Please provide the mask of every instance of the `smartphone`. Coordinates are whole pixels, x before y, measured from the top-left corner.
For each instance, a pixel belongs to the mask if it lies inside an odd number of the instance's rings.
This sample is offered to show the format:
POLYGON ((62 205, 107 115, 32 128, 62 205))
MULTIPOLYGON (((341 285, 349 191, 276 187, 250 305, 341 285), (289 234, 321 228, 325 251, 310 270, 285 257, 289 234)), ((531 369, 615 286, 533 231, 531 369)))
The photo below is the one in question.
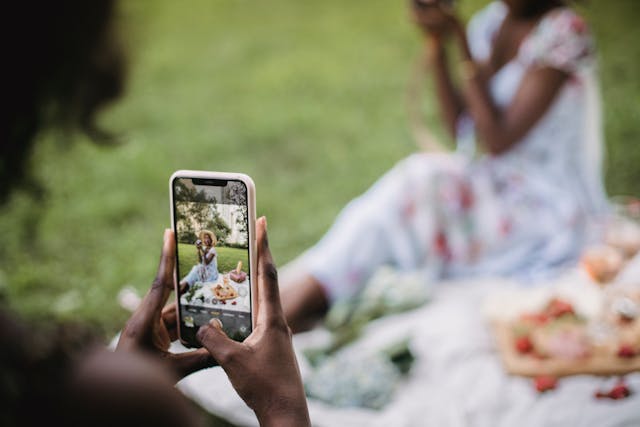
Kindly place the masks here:
POLYGON ((233 173, 179 170, 170 177, 171 218, 176 244, 176 258, 175 279, 178 320, 178 332, 181 342, 187 347, 200 347, 196 334, 200 326, 207 324, 213 318, 219 319, 226 334, 233 339, 242 341, 252 332, 254 323, 254 302, 257 268, 255 225, 255 187, 251 178, 245 174, 233 173))

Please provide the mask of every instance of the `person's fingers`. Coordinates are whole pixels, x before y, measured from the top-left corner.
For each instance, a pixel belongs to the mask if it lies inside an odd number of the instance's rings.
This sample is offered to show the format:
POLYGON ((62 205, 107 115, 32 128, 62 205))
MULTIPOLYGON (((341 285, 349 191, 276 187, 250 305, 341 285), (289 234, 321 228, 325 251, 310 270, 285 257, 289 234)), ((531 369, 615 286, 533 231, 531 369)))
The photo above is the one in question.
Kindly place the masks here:
POLYGON ((258 321, 264 321, 275 318, 283 317, 280 299, 280 295, 278 285, 277 271, 268 245, 267 226, 266 217, 260 217, 256 223, 258 263, 258 321))
POLYGON ((214 318, 207 325, 203 325, 198 331, 196 335, 197 339, 216 361, 219 364, 224 368, 239 352, 242 347, 241 343, 234 341, 227 336, 222 329, 222 325, 220 321, 214 318))
POLYGON ((163 247, 157 275, 152 284, 151 288, 138 308, 131 317, 123 330, 124 338, 138 342, 151 338, 150 330, 155 321, 160 320, 161 312, 172 290, 173 274, 173 270, 175 263, 175 243, 172 230, 165 230, 163 247))
POLYGON ((152 344, 153 348, 163 351, 167 351, 172 341, 171 335, 163 322, 159 324, 155 325, 152 329, 152 344))
POLYGON ((172 324, 176 323, 177 319, 177 311, 176 304, 177 303, 173 302, 164 306, 162 310, 162 314, 161 315, 166 324, 172 324))
POLYGON ((175 242, 172 229, 166 229, 164 235, 164 239, 160 261, 156 277, 153 282, 147 298, 150 300, 145 303, 152 309, 160 311, 165 304, 173 288, 173 277, 175 265, 175 242))
POLYGON ((181 282, 183 283, 179 283, 178 287, 178 291, 180 296, 184 294, 188 289, 188 284, 185 282, 181 282))
POLYGON ((202 348, 200 349, 183 353, 166 353, 168 359, 174 371, 178 374, 179 378, 182 378, 194 372, 210 367, 217 366, 218 364, 206 348, 202 348))
POLYGON ((177 327, 178 319, 178 315, 176 306, 175 302, 167 304, 163 309, 161 316, 166 329, 172 342, 178 339, 177 327))

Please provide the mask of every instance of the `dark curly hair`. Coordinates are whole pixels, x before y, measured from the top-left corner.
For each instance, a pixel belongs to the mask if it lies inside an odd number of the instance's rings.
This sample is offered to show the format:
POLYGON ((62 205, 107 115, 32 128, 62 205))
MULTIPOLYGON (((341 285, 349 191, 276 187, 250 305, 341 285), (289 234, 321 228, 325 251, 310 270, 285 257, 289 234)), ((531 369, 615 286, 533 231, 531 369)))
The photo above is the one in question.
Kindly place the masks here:
POLYGON ((566 6, 573 2, 570 0, 529 0, 526 4, 524 3, 521 5, 518 11, 518 15, 523 18, 529 18, 539 16, 549 10, 556 7, 566 6))
POLYGON ((121 95, 124 89, 126 62, 123 48, 114 28, 116 0, 72 0, 44 1, 25 0, 11 2, 3 6, 5 74, 4 82, 5 118, 0 145, 0 206, 15 187, 28 185, 28 159, 38 132, 45 128, 54 126, 69 129, 80 129, 97 142, 110 141, 109 134, 101 130, 95 123, 96 113, 104 106, 121 95))

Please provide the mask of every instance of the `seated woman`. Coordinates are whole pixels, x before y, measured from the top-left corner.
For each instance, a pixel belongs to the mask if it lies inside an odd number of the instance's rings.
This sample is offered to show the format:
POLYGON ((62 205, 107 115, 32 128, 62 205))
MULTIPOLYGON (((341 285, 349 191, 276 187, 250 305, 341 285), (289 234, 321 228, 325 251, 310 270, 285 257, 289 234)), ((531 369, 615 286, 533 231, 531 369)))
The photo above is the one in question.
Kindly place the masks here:
POLYGON ((583 19, 561 0, 496 0, 476 15, 469 24, 468 33, 449 9, 436 0, 415 0, 413 8, 415 19, 423 32, 444 124, 461 146, 478 143, 485 153, 473 157, 457 154, 416 154, 402 161, 362 195, 348 204, 324 238, 301 257, 283 278, 283 306, 293 331, 304 329, 314 317, 323 313, 332 301, 355 294, 380 265, 389 264, 401 269, 422 269, 430 279, 492 275, 533 278, 576 259, 585 242, 588 223, 607 209, 600 170, 599 112, 592 108, 595 99, 594 54, 592 39, 583 19), (451 37, 461 52, 460 79, 454 79, 449 68, 445 46, 451 37))
POLYGON ((199 264, 193 266, 190 272, 179 282, 182 289, 186 289, 197 282, 215 282, 218 278, 219 273, 217 267, 217 253, 215 247, 217 243, 217 239, 214 233, 208 230, 201 230, 198 234, 198 239, 195 244, 198 255, 199 264))

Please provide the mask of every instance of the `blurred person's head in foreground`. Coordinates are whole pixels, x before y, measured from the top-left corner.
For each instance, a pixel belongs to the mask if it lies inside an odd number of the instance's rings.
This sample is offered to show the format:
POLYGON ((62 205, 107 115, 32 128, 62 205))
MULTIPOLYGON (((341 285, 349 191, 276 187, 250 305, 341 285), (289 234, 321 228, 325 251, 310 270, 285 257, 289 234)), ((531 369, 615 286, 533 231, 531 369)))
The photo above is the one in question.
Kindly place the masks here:
MULTIPOLYGON (((109 141, 110 136, 96 125, 96 115, 101 108, 122 95, 125 78, 125 55, 114 28, 117 2, 110 0, 64 0, 57 2, 38 2, 32 1, 10 2, 3 8, 5 34, 4 41, 4 84, 5 122, 0 150, 0 205, 18 188, 34 189, 38 184, 33 183, 29 173, 30 156, 40 131, 50 128, 80 130, 97 142, 109 141)), ((112 425, 117 419, 120 425, 141 425, 140 413, 162 415, 153 421, 155 425, 170 425, 185 410, 180 400, 170 405, 170 396, 163 384, 172 384, 169 378, 156 372, 150 375, 154 362, 143 355, 122 355, 120 364, 96 351, 101 343, 96 330, 89 326, 43 319, 22 323, 13 312, 3 309, 0 313, 0 391, 4 409, 0 415, 0 425, 34 425, 48 420, 52 422, 62 421, 67 425, 78 425, 91 421, 91 425, 112 425), (132 393, 147 389, 143 399, 135 398, 132 393), (165 402, 154 411, 143 411, 146 405, 149 409, 158 402, 165 402), (114 404, 108 412, 103 409, 104 401, 114 404), (174 407, 176 411, 161 411, 162 406, 174 407)))
POLYGON ((96 115, 101 108, 121 95, 124 87, 126 63, 122 44, 115 29, 116 2, 112 0, 38 2, 28 0, 7 3, 3 8, 5 34, 3 38, 5 122, 0 149, 0 206, 16 187, 38 188, 29 175, 29 158, 39 132, 47 128, 54 127, 71 130, 80 129, 97 142, 108 142, 111 136, 96 125, 96 115))
MULTIPOLYGON (((244 343, 232 341, 214 324, 203 326, 198 333, 203 348, 180 354, 168 353, 169 343, 174 340, 177 317, 174 304, 165 305, 173 288, 173 271, 175 263, 175 244, 171 233, 166 231, 158 274, 146 296, 123 330, 115 353, 105 351, 97 332, 87 325, 43 319, 26 323, 6 308, 2 293, 0 300, 0 425, 129 426, 189 426, 202 424, 199 414, 173 385, 180 378, 214 364, 214 357, 225 370, 238 394, 255 412, 262 425, 309 425, 306 403, 288 328, 280 307, 277 279, 274 272, 265 279, 259 271, 275 272, 266 237, 266 220, 256 223, 259 249, 258 287, 264 287, 255 330, 244 343)), ((5 123, 0 150, 0 206, 18 188, 37 189, 29 176, 29 159, 39 132, 51 128, 82 131, 98 143, 112 139, 96 123, 97 112, 122 94, 125 80, 125 57, 114 27, 117 2, 112 0, 63 0, 56 2, 11 2, 3 8, 5 34, 5 123)))

